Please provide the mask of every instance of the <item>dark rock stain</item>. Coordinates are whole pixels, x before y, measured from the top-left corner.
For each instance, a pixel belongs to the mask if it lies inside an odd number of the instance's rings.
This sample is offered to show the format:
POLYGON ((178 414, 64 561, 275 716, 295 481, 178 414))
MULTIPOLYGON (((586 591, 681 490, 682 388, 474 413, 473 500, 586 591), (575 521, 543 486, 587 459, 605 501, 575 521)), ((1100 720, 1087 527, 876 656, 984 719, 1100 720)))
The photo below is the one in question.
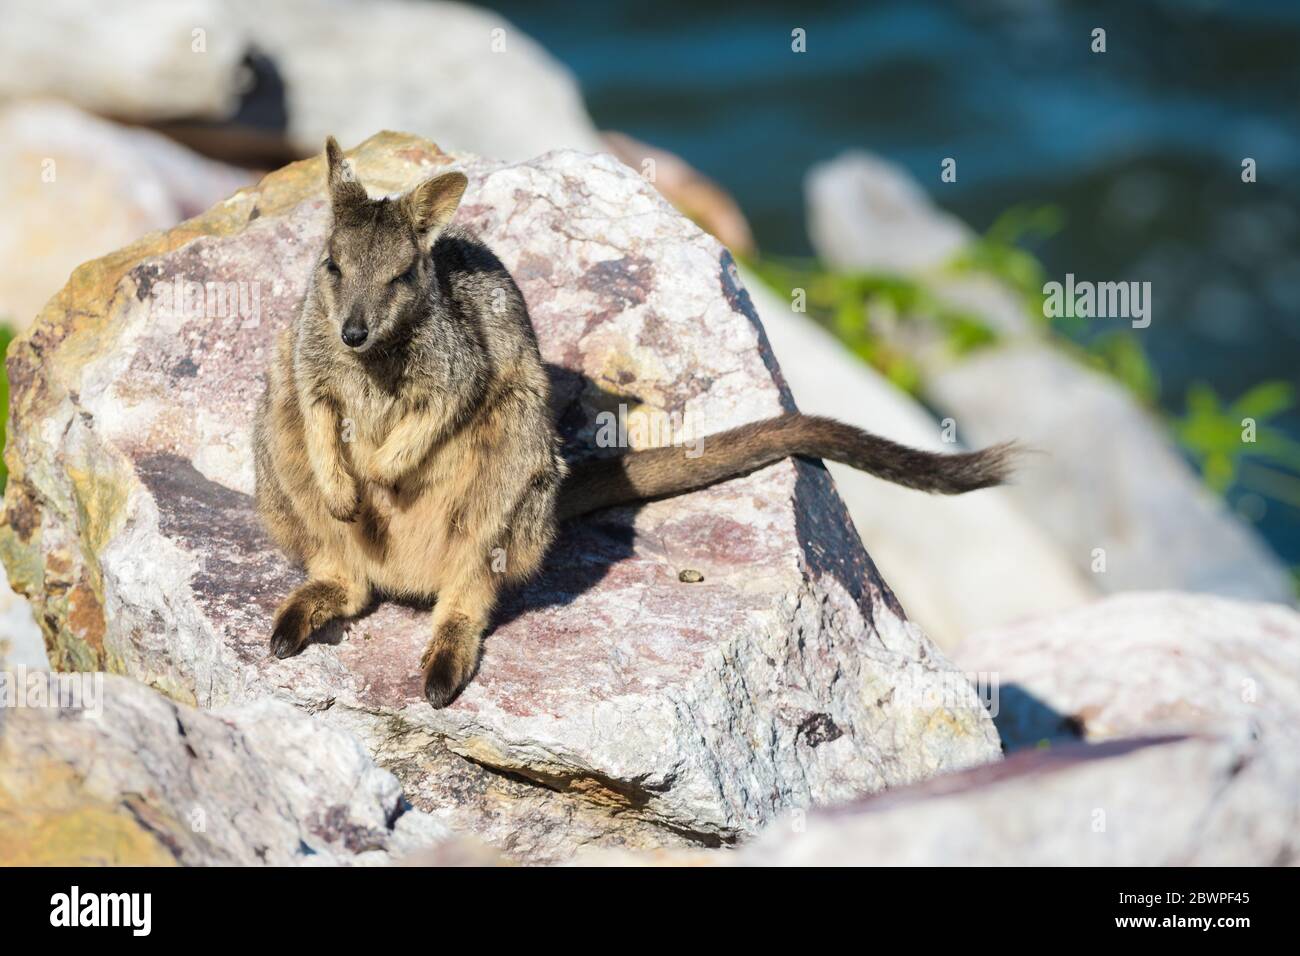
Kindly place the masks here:
POLYGON ((198 366, 190 357, 183 357, 173 364, 171 371, 174 377, 185 378, 192 378, 197 376, 198 372, 198 366))
POLYGON ((321 818, 309 827, 311 832, 326 842, 334 844, 341 843, 352 853, 359 853, 371 850, 381 850, 386 848, 386 834, 372 828, 355 823, 349 817, 347 807, 335 804, 329 807, 321 818))
POLYGON ((820 745, 842 737, 844 733, 827 713, 814 713, 807 717, 800 725, 796 733, 796 739, 802 739, 809 747, 814 749, 820 745))
POLYGON ((138 301, 144 302, 152 296, 153 286, 162 276, 161 266, 156 262, 150 261, 137 266, 127 273, 135 285, 135 294, 138 301))
POLYGON ((21 483, 10 476, 8 500, 3 513, 3 521, 18 534, 19 540, 25 544, 29 543, 33 534, 41 525, 41 511, 30 493, 30 485, 21 483))
POLYGON ((207 479, 185 458, 166 452, 150 452, 134 460, 137 473, 157 504, 161 532, 201 560, 190 584, 210 619, 226 632, 228 642, 246 661, 260 660, 266 653, 265 642, 274 608, 303 577, 283 558, 262 529, 251 497, 207 479))
POLYGON ((579 281, 578 286, 598 299, 598 307, 588 316, 584 331, 590 331, 614 316, 626 310, 644 304, 654 281, 654 271, 648 260, 643 257, 631 255, 598 263, 587 270, 579 281))

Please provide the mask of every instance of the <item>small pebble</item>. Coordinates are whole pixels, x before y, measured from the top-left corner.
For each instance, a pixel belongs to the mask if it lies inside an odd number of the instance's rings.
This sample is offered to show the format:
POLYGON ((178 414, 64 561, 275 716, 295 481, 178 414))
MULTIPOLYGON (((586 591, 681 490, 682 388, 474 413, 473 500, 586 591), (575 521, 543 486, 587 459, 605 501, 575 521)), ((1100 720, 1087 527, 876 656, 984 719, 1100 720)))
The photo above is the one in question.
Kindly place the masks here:
POLYGON ((704 580, 703 576, 699 571, 691 569, 686 569, 679 572, 679 581, 683 583, 699 583, 704 580))

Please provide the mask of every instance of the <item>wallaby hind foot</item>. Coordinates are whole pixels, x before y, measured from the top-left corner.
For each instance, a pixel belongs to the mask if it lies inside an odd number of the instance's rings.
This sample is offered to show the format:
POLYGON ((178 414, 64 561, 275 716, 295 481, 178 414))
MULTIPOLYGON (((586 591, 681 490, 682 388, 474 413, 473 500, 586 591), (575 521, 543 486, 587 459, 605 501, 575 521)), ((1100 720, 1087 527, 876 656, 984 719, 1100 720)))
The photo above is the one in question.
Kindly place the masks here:
POLYGON ((486 629, 495 599, 495 589, 490 579, 481 578, 447 591, 435 608, 432 637, 420 660, 425 698, 436 708, 445 707, 454 700, 474 676, 479 662, 482 635, 486 629))
POLYGON ((296 655, 305 647, 310 636, 333 620, 354 616, 363 608, 369 596, 367 588, 356 584, 348 585, 328 579, 313 579, 298 587, 276 612, 269 648, 277 659, 283 659, 296 655))

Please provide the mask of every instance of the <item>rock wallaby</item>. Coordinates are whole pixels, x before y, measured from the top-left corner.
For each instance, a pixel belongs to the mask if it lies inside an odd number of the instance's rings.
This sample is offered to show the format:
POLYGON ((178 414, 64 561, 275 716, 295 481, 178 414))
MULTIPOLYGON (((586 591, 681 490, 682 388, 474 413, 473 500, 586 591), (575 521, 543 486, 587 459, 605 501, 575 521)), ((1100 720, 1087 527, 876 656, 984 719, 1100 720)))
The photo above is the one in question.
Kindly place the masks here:
POLYGON ((327 182, 333 221, 295 324, 282 336, 270 367, 255 426, 256 497, 259 513, 275 541, 307 570, 308 580, 287 597, 275 616, 270 647, 280 659, 301 651, 311 634, 332 620, 357 614, 377 595, 435 600, 430 640, 420 662, 425 696, 437 708, 452 701, 475 673, 483 634, 500 591, 536 573, 562 520, 617 504, 674 495, 750 472, 791 455, 833 459, 914 489, 952 494, 998 484, 1006 473, 1008 449, 1000 446, 973 453, 941 455, 910 449, 833 420, 790 413, 709 436, 690 458, 679 448, 650 449, 565 467, 549 405, 548 380, 521 293, 498 258, 474 236, 451 223, 468 181, 459 171, 432 177, 398 198, 370 199, 332 137, 326 142, 327 182))

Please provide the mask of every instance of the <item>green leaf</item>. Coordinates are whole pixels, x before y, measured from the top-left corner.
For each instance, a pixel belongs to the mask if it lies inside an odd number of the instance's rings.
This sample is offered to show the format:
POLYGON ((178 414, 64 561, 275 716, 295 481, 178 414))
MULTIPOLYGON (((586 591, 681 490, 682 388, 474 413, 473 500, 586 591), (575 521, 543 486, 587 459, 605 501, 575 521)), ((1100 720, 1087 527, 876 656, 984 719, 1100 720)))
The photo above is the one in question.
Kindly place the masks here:
POLYGON ((1295 388, 1289 383, 1281 380, 1263 382, 1253 387, 1231 404, 1233 412, 1243 418, 1247 417, 1262 421, 1273 417, 1293 407, 1295 403, 1295 388))

